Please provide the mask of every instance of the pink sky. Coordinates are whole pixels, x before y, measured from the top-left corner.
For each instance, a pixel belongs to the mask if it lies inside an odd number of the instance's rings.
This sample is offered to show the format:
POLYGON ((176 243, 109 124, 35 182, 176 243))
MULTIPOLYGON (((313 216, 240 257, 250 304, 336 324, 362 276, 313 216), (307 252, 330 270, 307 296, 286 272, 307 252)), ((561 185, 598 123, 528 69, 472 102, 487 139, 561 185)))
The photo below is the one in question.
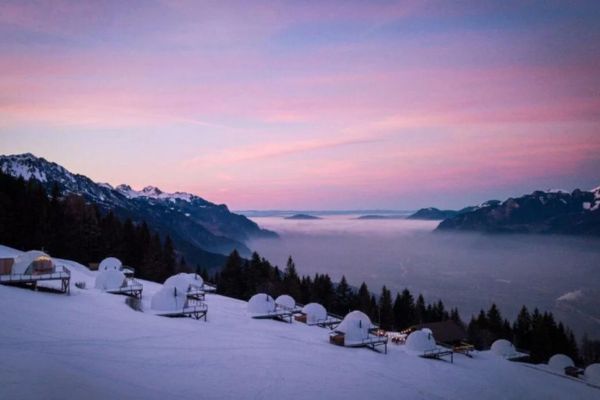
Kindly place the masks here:
POLYGON ((264 2, 252 8, 247 2, 154 1, 135 4, 126 2, 12 1, 0 3, 0 154, 32 152, 99 181, 192 192, 235 209, 302 209, 455 207, 547 188, 589 188, 600 184, 600 15, 598 2, 462 2, 460 7, 447 2, 264 2))

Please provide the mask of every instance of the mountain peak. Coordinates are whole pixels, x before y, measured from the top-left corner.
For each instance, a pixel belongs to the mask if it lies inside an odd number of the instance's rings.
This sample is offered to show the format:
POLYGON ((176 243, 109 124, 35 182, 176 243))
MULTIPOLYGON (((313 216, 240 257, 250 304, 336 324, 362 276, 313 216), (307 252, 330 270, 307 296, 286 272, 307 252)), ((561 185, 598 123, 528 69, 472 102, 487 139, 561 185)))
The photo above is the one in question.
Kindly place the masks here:
POLYGON ((142 192, 150 197, 155 196, 159 196, 164 193, 158 188, 153 186, 147 186, 142 189, 142 192))

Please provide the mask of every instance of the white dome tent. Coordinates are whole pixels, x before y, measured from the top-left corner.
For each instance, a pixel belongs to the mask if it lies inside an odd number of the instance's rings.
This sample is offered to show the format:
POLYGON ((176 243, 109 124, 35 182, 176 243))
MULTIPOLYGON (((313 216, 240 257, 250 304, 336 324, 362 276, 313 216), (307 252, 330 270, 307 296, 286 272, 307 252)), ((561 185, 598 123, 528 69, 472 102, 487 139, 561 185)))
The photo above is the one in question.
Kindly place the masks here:
POLYGON ((409 350, 423 353, 424 352, 436 350, 438 347, 432 333, 430 329, 421 329, 423 330, 418 330, 411 333, 406 340, 406 348, 409 350))
POLYGON ((34 275, 37 274, 52 274, 55 270, 55 265, 51 257, 47 254, 41 251, 36 250, 32 250, 21 254, 16 257, 12 266, 12 274, 34 275))
POLYGON ((589 383, 593 385, 600 386, 600 363, 596 363, 594 364, 588 365, 585 369, 584 374, 585 380, 589 383))
POLYGON ((419 356, 424 358, 441 360, 445 357, 449 357, 452 364, 453 362, 454 349, 438 346, 432 331, 430 328, 424 328, 419 330, 415 330, 406 337, 405 348, 410 352, 417 353, 419 356))
POLYGON ((199 301, 204 300, 205 296, 204 287, 204 282, 201 276, 197 274, 191 273, 180 273, 170 277, 165 280, 164 285, 165 286, 177 287, 181 292, 187 293, 188 297, 199 301))
POLYGON ((197 319, 203 318, 206 322, 208 307, 204 302, 197 301, 189 297, 189 287, 180 287, 173 285, 164 284, 162 289, 155 293, 151 300, 151 309, 158 315, 172 317, 181 317, 188 316, 197 319))
MULTIPOLYGON (((63 266, 57 266, 52 258, 47 254, 42 251, 36 250, 32 250, 20 254, 13 259, 11 258, 3 259, 2 270, 0 276, 0 283, 9 284, 29 284, 36 290, 39 281, 61 281, 60 292, 69 293, 70 289, 70 271, 63 266)), ((58 289, 54 287, 46 287, 49 288, 58 289)))
POLYGON ((275 302, 276 306, 284 310, 293 311, 296 309, 296 303, 294 299, 294 298, 289 295, 286 294, 282 294, 275 299, 275 302))
POLYGON ((327 312, 324 306, 318 303, 309 303, 303 307, 301 311, 302 315, 297 318, 298 321, 304 322, 309 325, 316 325, 327 320, 328 316, 327 312))
POLYGON ((517 351, 513 344, 509 341, 505 339, 498 339, 492 344, 491 349, 492 354, 502 357, 508 360, 514 360, 526 357, 527 354, 517 351))
POLYGON ((263 293, 253 295, 248 302, 247 308, 249 313, 255 315, 263 315, 270 314, 275 312, 276 306, 275 302, 273 298, 267 294, 263 293))
POLYGON ((97 276, 95 282, 95 288, 107 291, 117 290, 125 286, 126 286, 126 278, 122 271, 112 269, 108 269, 100 272, 97 276))
POLYGON ((115 269, 117 264, 113 261, 111 261, 104 265, 108 268, 99 271, 96 277, 95 284, 95 288, 102 290, 108 293, 117 294, 122 294, 139 298, 141 298, 143 287, 138 281, 128 276, 120 269, 115 269))
POLYGON ((375 328, 370 319, 367 315, 360 311, 352 311, 344 317, 341 323, 337 326, 335 330, 345 334, 345 342, 357 342, 368 338, 370 330, 375 328))
POLYGON ((98 271, 102 271, 113 270, 120 271, 122 268, 122 262, 117 258, 113 257, 109 257, 104 259, 100 262, 98 269, 98 271))
POLYGON ((270 295, 263 293, 259 293, 251 297, 248 302, 247 310, 251 317, 257 319, 274 319, 290 323, 292 322, 292 311, 284 309, 278 308, 276 302, 270 295))
POLYGON ((98 267, 99 272, 110 270, 122 271, 126 277, 133 277, 135 272, 133 268, 124 266, 121 261, 117 258, 113 257, 107 257, 101 261, 98 267))
POLYGON ((387 354, 387 336, 382 337, 371 334, 371 330, 376 328, 372 323, 369 317, 361 311, 353 311, 348 313, 330 336, 330 342, 334 344, 349 347, 368 347, 375 350, 376 346, 385 345, 385 351, 387 354))
POLYGON ((556 372, 565 373, 566 368, 575 366, 573 360, 568 356, 564 354, 555 354, 550 358, 548 362, 548 366, 552 371, 556 372))

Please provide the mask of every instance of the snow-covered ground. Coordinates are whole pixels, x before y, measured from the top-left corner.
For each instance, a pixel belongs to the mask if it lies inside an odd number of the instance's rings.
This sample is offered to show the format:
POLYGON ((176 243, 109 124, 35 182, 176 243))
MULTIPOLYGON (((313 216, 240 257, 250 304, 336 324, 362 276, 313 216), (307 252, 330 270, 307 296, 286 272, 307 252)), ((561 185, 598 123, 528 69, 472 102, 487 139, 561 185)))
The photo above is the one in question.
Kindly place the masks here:
MULTIPOLYGON (((328 344, 328 330, 299 323, 288 324, 269 320, 254 320, 248 317, 245 302, 216 295, 207 295, 209 309, 208 322, 187 319, 170 319, 132 310, 125 303, 125 297, 103 293, 94 289, 95 273, 73 261, 57 260, 72 271, 71 296, 12 287, 0 286, 0 399, 165 399, 169 398, 190 399, 393 399, 599 399, 600 390, 582 383, 499 358, 487 352, 477 353, 473 359, 456 354, 453 363, 423 359, 398 345, 390 344, 387 356, 369 350, 338 347, 328 344), (87 290, 76 289, 73 283, 86 281, 87 290)), ((144 285, 144 304, 147 308, 151 297, 162 285, 142 281, 144 285)), ((0 257, 17 255, 17 251, 0 245, 0 257)))

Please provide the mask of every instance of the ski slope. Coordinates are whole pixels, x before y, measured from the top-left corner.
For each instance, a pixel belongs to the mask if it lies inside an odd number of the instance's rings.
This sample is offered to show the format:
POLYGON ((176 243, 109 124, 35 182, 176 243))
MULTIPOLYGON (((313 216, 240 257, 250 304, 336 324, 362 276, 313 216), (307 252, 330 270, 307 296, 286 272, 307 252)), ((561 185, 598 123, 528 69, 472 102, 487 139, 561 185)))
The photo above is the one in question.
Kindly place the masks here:
MULTIPOLYGON (((56 259, 72 271, 71 296, 0 285, 0 399, 165 399, 169 398, 188 399, 454 399, 600 399, 600 390, 583 383, 498 358, 487 351, 478 353, 471 359, 456 354, 453 363, 423 359, 397 345, 389 344, 387 356, 368 350, 337 347, 328 343, 328 330, 299 323, 288 324, 269 320, 254 320, 248 317, 245 302, 216 295, 206 295, 209 308, 208 322, 185 319, 170 319, 132 310, 125 303, 125 297, 103 293, 93 288, 95 273, 74 262, 56 259), (75 288, 74 282, 86 282, 87 290, 75 288)), ((143 302, 147 308, 151 297, 162 285, 143 281, 144 287, 143 302)), ((17 255, 17 251, 0 245, 0 257, 17 255)))

